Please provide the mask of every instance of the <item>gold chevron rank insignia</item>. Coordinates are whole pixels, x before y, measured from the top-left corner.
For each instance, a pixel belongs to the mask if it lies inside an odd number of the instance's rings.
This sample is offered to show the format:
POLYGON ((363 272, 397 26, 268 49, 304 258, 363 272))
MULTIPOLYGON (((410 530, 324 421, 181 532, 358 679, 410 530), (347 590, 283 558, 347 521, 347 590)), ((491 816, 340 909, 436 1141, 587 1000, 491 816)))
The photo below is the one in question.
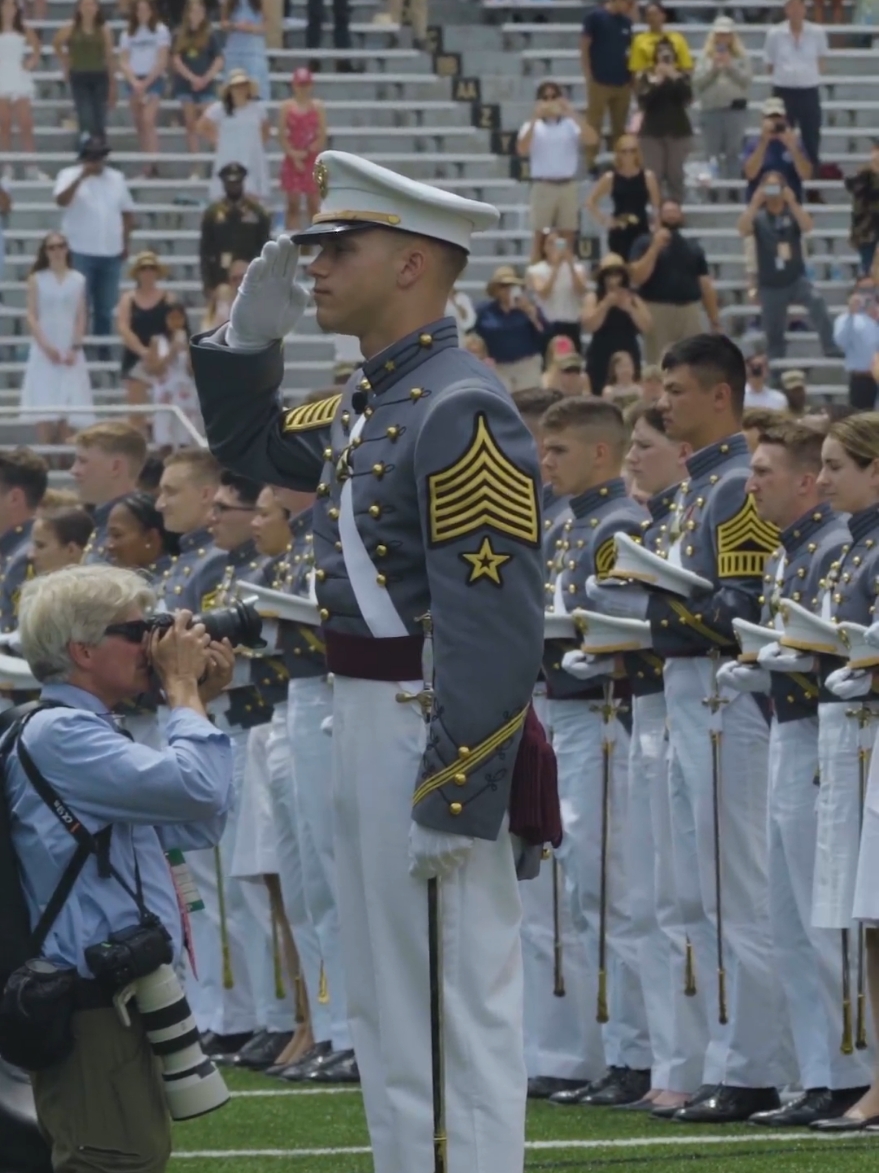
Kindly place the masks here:
POLYGON ((595 572, 598 579, 606 578, 611 572, 615 564, 616 558, 616 549, 613 537, 606 539, 597 552, 595 559, 595 572))
POLYGON ((430 544, 434 546, 460 538, 487 527, 529 545, 538 545, 540 538, 537 486, 532 478, 509 459, 494 440, 484 412, 476 416, 474 433, 466 450, 454 464, 428 477, 430 544))
POLYGON ((341 399, 341 393, 316 402, 303 404, 284 413, 281 431, 285 434, 313 430, 327 426, 332 422, 341 399))
POLYGON ((757 512, 753 497, 749 494, 738 513, 717 527, 718 578, 722 579, 737 577, 763 577, 766 561, 778 546, 779 533, 776 527, 760 518, 757 512))

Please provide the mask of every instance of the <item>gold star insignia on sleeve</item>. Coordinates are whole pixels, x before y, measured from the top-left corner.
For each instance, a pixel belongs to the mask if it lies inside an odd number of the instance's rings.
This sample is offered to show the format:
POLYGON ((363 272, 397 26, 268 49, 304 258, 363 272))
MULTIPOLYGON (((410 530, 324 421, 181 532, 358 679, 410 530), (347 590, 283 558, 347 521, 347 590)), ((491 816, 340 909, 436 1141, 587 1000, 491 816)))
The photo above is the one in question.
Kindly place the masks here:
POLYGON ((485 537, 478 551, 473 553, 463 553, 458 556, 472 567, 468 581, 468 585, 472 585, 483 577, 487 578, 497 586, 503 586, 499 568, 511 559, 512 555, 495 553, 491 545, 490 539, 485 537))

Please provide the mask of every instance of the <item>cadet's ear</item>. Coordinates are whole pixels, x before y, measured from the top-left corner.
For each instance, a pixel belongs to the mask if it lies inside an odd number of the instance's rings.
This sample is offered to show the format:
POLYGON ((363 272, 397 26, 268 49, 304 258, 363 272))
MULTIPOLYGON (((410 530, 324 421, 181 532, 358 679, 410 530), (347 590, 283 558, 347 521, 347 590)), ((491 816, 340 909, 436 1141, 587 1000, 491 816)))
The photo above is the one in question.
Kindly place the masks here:
POLYGON ((399 252, 397 259, 397 285, 403 289, 410 289, 424 274, 428 265, 427 251, 417 242, 399 252))
POLYGON ((715 385, 712 391, 715 409, 718 414, 730 410, 732 403, 732 390, 728 383, 721 382, 715 385))

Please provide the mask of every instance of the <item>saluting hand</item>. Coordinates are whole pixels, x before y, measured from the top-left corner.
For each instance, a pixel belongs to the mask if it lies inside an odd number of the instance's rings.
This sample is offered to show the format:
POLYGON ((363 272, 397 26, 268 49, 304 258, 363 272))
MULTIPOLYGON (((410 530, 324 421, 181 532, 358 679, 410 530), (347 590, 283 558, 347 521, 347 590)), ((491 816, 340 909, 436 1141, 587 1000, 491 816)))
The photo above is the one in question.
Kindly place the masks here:
POLYGON ((232 306, 227 335, 228 344, 232 349, 251 350, 264 349, 275 341, 281 339, 296 326, 306 307, 309 295, 304 287, 296 283, 299 249, 288 236, 281 236, 277 240, 266 243, 260 256, 251 262, 232 306))

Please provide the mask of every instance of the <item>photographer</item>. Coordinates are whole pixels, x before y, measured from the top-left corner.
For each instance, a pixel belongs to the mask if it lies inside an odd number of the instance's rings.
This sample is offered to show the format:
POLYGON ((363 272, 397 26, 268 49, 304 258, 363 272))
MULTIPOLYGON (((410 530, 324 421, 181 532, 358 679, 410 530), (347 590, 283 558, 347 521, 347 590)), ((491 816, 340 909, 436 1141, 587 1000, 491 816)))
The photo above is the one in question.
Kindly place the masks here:
POLYGON ((233 657, 230 646, 210 643, 201 624, 187 630, 188 612, 181 612, 167 631, 150 633, 145 617, 154 603, 153 593, 135 573, 105 566, 77 566, 30 581, 21 593, 20 628, 22 651, 42 687, 41 700, 53 706, 32 715, 7 760, 4 783, 11 814, 12 839, 33 928, 73 858, 72 834, 40 797, 22 765, 22 749, 79 822, 92 836, 110 827, 108 869, 101 866, 101 853, 89 856, 44 941, 42 956, 55 966, 79 973, 73 992, 73 1051, 65 1059, 32 1074, 39 1123, 51 1142, 54 1169, 116 1173, 123 1167, 158 1173, 166 1168, 171 1148, 170 1121, 155 1060, 138 1011, 131 1005, 131 1028, 122 1026, 107 985, 96 981, 85 952, 123 930, 145 923, 138 904, 156 917, 170 937, 175 961, 182 951, 181 919, 175 886, 164 853, 171 848, 209 847, 219 841, 233 797, 230 740, 207 721, 203 704, 223 688, 231 676, 233 657), (169 704, 168 748, 159 752, 129 741, 118 731, 110 710, 149 688, 151 671, 159 678, 169 704))
POLYGON ((643 114, 639 135, 641 150, 646 168, 654 173, 665 196, 682 203, 684 197, 684 165, 693 145, 693 129, 687 110, 693 99, 692 85, 689 74, 681 71, 673 44, 663 37, 657 43, 652 67, 639 75, 636 84, 636 95, 643 114))
POLYGON ((842 350, 849 384, 849 402, 856 410, 871 411, 876 407, 877 385, 873 372, 879 348, 879 311, 877 307, 875 288, 866 281, 860 282, 849 298, 847 310, 836 318, 833 329, 834 339, 842 350))
POLYGON ((743 175, 748 182, 746 198, 751 199, 763 175, 770 171, 781 172, 800 204, 803 199, 803 182, 812 178, 813 168, 800 140, 790 127, 787 120, 784 103, 779 97, 770 97, 763 103, 762 112, 761 133, 759 139, 746 146, 743 161, 743 175))
POLYGON ((523 291, 520 280, 512 266, 502 265, 496 269, 486 288, 489 299, 478 308, 474 331, 485 343, 489 356, 496 365, 496 372, 510 392, 537 387, 540 382, 546 328, 542 316, 523 291))

